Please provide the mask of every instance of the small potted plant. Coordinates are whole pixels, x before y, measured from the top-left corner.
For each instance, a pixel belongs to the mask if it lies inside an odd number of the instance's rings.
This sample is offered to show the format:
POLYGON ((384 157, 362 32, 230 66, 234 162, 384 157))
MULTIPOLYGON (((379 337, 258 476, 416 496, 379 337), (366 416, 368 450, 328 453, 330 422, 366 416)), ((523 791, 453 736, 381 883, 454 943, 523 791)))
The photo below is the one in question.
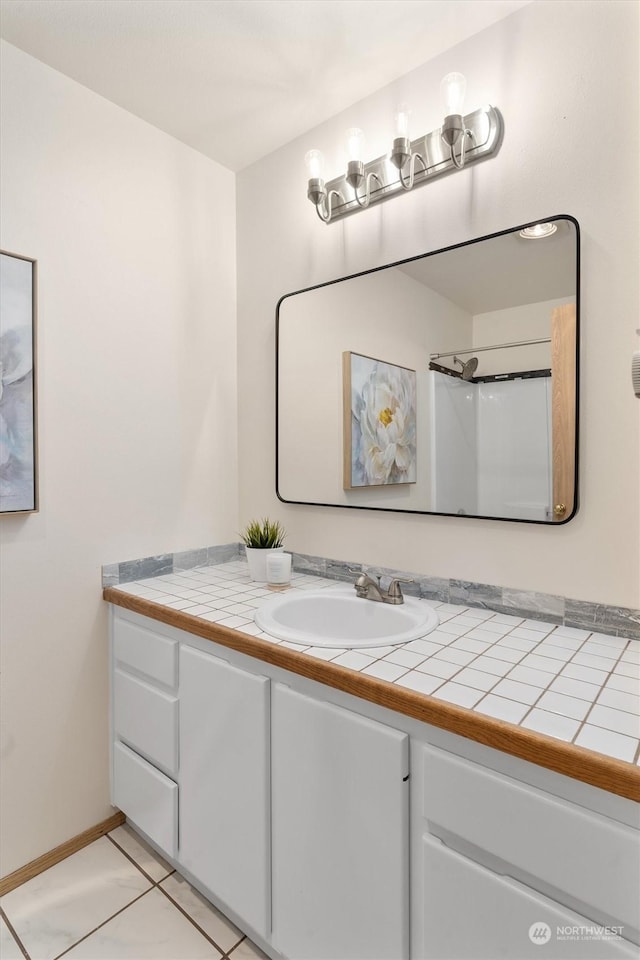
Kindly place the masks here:
POLYGON ((266 560, 268 553, 274 551, 282 551, 285 534, 285 530, 278 521, 272 521, 266 518, 261 521, 254 520, 249 523, 240 535, 245 547, 250 576, 252 580, 259 582, 267 582, 266 560))

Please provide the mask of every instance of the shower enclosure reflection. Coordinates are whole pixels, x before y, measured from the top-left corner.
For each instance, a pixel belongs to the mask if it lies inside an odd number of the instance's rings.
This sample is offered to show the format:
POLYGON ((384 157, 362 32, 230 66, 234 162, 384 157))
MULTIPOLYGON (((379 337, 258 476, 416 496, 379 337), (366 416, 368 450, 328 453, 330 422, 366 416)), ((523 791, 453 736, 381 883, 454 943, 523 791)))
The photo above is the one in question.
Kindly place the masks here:
MULTIPOLYGON (((576 420, 578 261, 578 227, 571 217, 555 217, 556 233, 539 241, 521 237, 522 227, 283 297, 278 306, 277 492, 283 501, 542 522, 566 522, 576 510, 576 420), (344 416, 341 358, 345 350, 416 372, 415 482, 344 489, 342 482, 345 441, 360 413, 363 398, 346 398, 344 416)), ((377 416, 378 436, 366 435, 376 457, 393 457, 396 432, 392 398, 386 397, 377 416)))

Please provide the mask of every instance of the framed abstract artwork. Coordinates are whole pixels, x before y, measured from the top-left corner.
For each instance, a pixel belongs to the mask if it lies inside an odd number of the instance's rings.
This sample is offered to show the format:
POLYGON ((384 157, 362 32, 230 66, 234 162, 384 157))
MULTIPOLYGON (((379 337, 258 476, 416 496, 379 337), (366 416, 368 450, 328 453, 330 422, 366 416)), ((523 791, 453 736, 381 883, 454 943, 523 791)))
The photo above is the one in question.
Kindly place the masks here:
POLYGON ((0 250, 0 515, 35 512, 38 508, 36 435, 36 267, 36 260, 0 250))
POLYGON ((343 487, 348 490, 365 487, 416 482, 416 371, 355 353, 347 351, 343 353, 343 422, 344 426, 343 487))

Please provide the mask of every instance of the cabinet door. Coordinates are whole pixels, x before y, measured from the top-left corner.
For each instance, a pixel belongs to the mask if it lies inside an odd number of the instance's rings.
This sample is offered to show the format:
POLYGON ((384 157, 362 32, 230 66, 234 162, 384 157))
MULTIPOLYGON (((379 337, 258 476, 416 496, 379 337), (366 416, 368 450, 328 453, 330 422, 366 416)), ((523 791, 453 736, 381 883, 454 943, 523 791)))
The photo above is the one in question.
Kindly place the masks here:
POLYGON ((179 861, 218 899, 265 937, 269 928, 269 680, 237 669, 223 661, 183 645, 180 651, 180 837, 179 861))
POLYGON ((274 685, 272 697, 272 825, 273 945, 286 957, 301 960, 400 960, 408 957, 408 737, 400 732, 337 707, 309 699, 281 685, 274 685))
POLYGON ((570 911, 511 879, 494 873, 444 846, 439 840, 426 834, 422 839, 423 901, 424 919, 424 949, 416 955, 416 960, 537 960, 543 957, 564 960, 630 960, 637 957, 637 948, 627 941, 615 940, 615 931, 609 931, 570 911))

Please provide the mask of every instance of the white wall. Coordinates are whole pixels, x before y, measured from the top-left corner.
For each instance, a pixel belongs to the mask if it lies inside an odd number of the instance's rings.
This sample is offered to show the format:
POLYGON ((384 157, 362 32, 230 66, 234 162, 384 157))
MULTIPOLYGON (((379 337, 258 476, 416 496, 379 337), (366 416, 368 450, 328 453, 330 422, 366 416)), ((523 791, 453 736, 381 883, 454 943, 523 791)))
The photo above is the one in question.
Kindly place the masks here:
POLYGON ((38 376, 39 398, 40 509, 38 515, 0 518, 1 558, 2 715, 1 840, 3 875, 110 815, 108 800, 107 619, 99 583, 102 563, 237 539, 235 279, 235 206, 233 174, 9 45, 2 44, 2 249, 37 258, 39 267, 38 376))
POLYGON ((532 3, 242 172, 238 178, 239 367, 241 516, 272 514, 283 520, 289 532, 288 547, 305 552, 381 564, 432 575, 477 581, 632 607, 640 606, 639 405, 630 388, 629 366, 638 314, 638 128, 628 118, 638 116, 638 6, 617 0, 558 1, 532 3), (559 527, 281 505, 274 493, 274 311, 278 297, 293 290, 558 213, 574 214, 582 228, 582 309, 580 509, 574 521, 559 527), (303 154, 313 146, 325 152, 330 177, 340 171, 332 165, 348 125, 362 126, 367 136, 369 157, 376 157, 390 148, 394 107, 401 99, 412 102, 415 136, 441 124, 439 79, 454 68, 467 74, 468 110, 489 101, 501 108, 505 122, 504 142, 497 157, 333 224, 321 225, 307 197, 303 154))

